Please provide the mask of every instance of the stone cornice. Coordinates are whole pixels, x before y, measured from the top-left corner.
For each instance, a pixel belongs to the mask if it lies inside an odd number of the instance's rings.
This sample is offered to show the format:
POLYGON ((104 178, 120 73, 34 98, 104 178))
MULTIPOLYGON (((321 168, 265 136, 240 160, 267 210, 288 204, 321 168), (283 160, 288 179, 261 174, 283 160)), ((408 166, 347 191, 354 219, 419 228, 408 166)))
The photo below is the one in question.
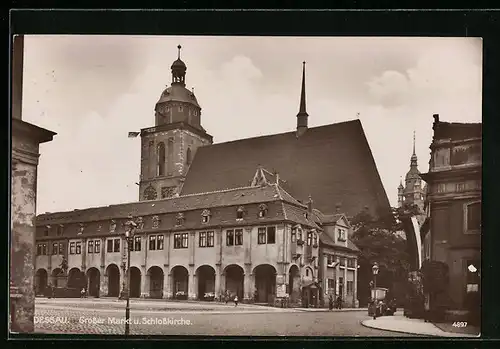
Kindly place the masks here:
POLYGON ((38 161, 40 154, 20 149, 13 148, 12 151, 12 161, 13 163, 17 161, 25 163, 34 165, 38 165, 38 161))
POLYGON ((57 134, 56 133, 48 130, 29 123, 19 119, 12 119, 12 136, 21 135, 32 139, 38 143, 43 143, 48 142, 53 140, 53 136, 57 134))

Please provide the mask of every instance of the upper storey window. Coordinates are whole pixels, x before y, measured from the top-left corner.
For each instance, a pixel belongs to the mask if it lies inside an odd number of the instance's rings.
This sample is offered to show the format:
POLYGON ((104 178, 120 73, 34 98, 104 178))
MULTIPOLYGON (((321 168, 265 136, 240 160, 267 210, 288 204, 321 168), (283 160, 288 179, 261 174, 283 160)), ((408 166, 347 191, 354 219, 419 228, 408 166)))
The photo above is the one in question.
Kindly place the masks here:
POLYGON ((465 225, 464 223, 466 233, 476 233, 480 232, 481 228, 481 202, 474 202, 465 205, 465 212, 464 217, 465 225))

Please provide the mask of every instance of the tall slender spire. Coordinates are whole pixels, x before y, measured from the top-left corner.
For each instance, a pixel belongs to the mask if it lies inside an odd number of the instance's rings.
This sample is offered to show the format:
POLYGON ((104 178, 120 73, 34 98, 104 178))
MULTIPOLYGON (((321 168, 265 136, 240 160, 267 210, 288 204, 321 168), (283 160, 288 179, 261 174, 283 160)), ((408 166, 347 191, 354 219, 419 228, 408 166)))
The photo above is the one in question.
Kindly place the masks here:
POLYGON ((415 131, 414 129, 413 136, 413 153, 411 154, 416 154, 415 151, 415 131))
POLYGON ((304 60, 303 65, 302 79, 301 92, 300 103, 299 112, 297 116, 301 116, 303 115, 308 116, 307 112, 306 111, 306 101, 305 82, 305 66, 306 62, 304 60))
POLYGON ((308 126, 308 114, 306 110, 306 103, 305 80, 305 66, 306 62, 304 60, 303 65, 302 80, 301 93, 299 111, 297 115, 297 135, 299 136, 301 135, 307 130, 308 126))
POLYGON ((180 44, 176 47, 178 48, 178 59, 180 59, 180 54, 182 46, 180 44))
POLYGON ((413 133, 413 152, 411 158, 411 162, 410 166, 416 168, 418 166, 417 161, 417 157, 415 149, 415 142, 416 144, 415 137, 415 130, 413 133))

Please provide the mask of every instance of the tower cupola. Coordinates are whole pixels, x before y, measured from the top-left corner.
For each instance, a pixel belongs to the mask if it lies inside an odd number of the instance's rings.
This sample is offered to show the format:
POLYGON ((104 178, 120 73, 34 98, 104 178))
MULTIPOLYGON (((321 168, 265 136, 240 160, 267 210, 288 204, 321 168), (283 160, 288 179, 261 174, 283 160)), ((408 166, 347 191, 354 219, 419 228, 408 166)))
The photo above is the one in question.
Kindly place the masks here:
POLYGON ((177 45, 178 51, 178 59, 174 61, 172 65, 171 64, 172 80, 172 85, 175 84, 179 84, 183 86, 185 86, 185 79, 187 67, 185 63, 182 61, 180 57, 181 45, 177 45))

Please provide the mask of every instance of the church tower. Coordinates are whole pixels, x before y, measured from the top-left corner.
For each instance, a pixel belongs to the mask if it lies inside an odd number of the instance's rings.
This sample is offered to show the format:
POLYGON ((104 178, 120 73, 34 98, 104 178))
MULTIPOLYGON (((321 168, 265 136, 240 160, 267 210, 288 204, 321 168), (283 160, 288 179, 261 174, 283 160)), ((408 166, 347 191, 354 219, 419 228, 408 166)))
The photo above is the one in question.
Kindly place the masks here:
MULTIPOLYGON (((398 206, 402 207, 403 203, 405 204, 416 204, 420 208, 421 212, 424 212, 425 188, 424 184, 420 176, 420 173, 418 169, 418 161, 417 156, 415 150, 415 134, 414 132, 413 141, 413 152, 410 161, 410 168, 405 177, 405 184, 404 188, 401 182, 398 188, 398 206)), ((424 218, 423 217, 417 217, 420 224, 420 218, 424 218)))
POLYGON ((194 89, 190 90, 186 89, 186 76, 187 66, 180 58, 181 46, 178 45, 178 57, 171 66, 172 82, 162 93, 155 107, 155 126, 141 130, 141 170, 139 188, 139 200, 153 200, 171 197, 179 194, 190 166, 198 148, 202 146, 212 144, 213 139, 201 125, 201 108, 194 94, 194 89))

